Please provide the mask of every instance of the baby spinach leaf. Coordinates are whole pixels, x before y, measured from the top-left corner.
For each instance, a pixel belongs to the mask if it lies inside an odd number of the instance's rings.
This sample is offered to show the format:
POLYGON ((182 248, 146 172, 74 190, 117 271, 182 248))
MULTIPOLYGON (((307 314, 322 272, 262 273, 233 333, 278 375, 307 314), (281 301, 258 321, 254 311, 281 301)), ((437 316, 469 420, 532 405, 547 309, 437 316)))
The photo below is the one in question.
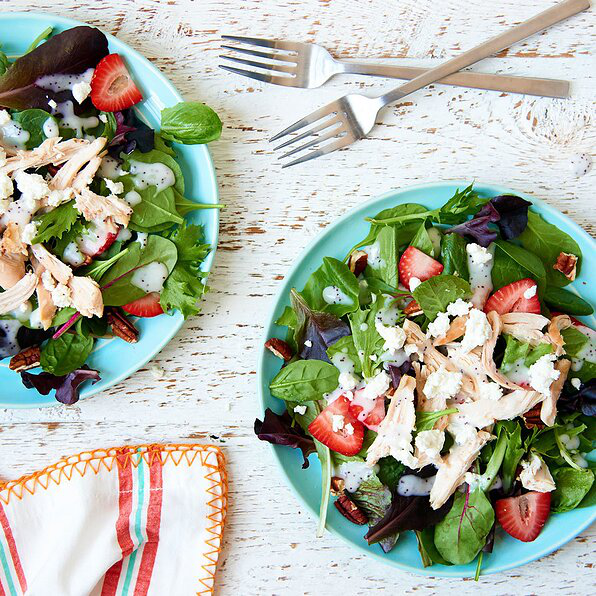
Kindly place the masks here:
POLYGON ((501 370, 505 372, 509 371, 517 361, 524 360, 524 365, 528 367, 535 363, 541 357, 552 352, 552 344, 540 344, 534 347, 530 346, 528 343, 522 342, 510 335, 505 334, 504 336, 506 343, 505 351, 501 365, 501 370))
POLYGON ((545 221, 539 214, 528 211, 528 224, 523 233, 519 236, 522 246, 542 260, 546 273, 546 278, 549 284, 556 286, 564 286, 569 284, 570 280, 560 272, 553 268, 561 251, 578 256, 577 267, 578 276, 581 268, 581 249, 575 240, 556 226, 545 221))
POLYGON ((167 140, 187 145, 208 143, 221 137, 222 123, 215 111, 205 104, 198 102, 181 102, 174 106, 163 109, 161 113, 161 137, 167 140))
POLYGON ((375 324, 376 317, 378 313, 384 306, 386 298, 380 297, 367 309, 359 310, 349 315, 350 324, 355 348, 360 358, 361 368, 363 374, 365 378, 371 378, 374 374, 375 369, 382 363, 378 357, 382 351, 384 341, 376 329, 375 324), (376 360, 371 360, 371 356, 377 356, 376 360))
POLYGON ((71 200, 40 216, 34 219, 38 224, 36 236, 32 239, 32 244, 43 243, 53 238, 61 239, 64 233, 69 231, 75 223, 79 217, 79 213, 75 206, 75 201, 71 200))
POLYGON ((8 68, 9 68, 10 64, 7 57, 5 53, 0 50, 0 76, 4 74, 8 68))
POLYGON ((526 278, 534 279, 537 283, 541 294, 546 286, 546 272, 541 260, 533 253, 519 246, 503 240, 496 240, 493 266, 491 274, 494 288, 498 289, 515 281, 526 278))
POLYGON ((82 335, 69 333, 65 333, 57 339, 51 339, 42 347, 41 351, 40 364, 44 371, 51 373, 56 376, 61 376, 66 375, 75 370, 80 368, 85 362, 93 347, 93 339, 82 335))
POLYGON ((415 428, 417 433, 428 430, 432 430, 437 420, 447 415, 454 414, 458 412, 457 408, 444 409, 446 410, 429 412, 427 411, 420 411, 416 412, 416 424, 415 428))
POLYGON ((434 320, 439 312, 444 312, 448 305, 460 298, 463 299, 469 297, 471 294, 470 284, 465 280, 459 277, 452 275, 441 275, 432 277, 418 285, 413 293, 414 298, 418 303, 426 315, 431 321, 434 320))
POLYGON ((434 247, 430 237, 425 223, 423 222, 418 229, 416 233, 410 243, 410 245, 420 250, 429 256, 434 257, 434 247))
POLYGON ((431 526, 419 531, 416 531, 416 535, 418 543, 418 547, 424 567, 430 566, 434 563, 445 565, 451 565, 451 563, 442 557, 436 548, 434 540, 435 531, 435 527, 431 526))
POLYGON ((337 388, 338 384, 339 371, 332 364, 317 360, 297 360, 284 367, 271 382, 270 389, 272 395, 281 399, 300 403, 322 399, 323 394, 328 393, 337 388))
POLYGON ((172 147, 164 141, 161 136, 157 133, 155 133, 154 138, 154 148, 167 154, 173 156, 171 157, 176 157, 176 153, 172 147))
POLYGON ((393 456, 388 456, 380 459, 378 462, 379 469, 377 475, 380 481, 392 491, 396 490, 400 478, 403 474, 406 468, 405 465, 398 461, 393 456))
POLYGON ((551 510, 553 512, 560 513, 570 511, 574 509, 579 505, 590 490, 594 482, 594 472, 590 469, 582 469, 580 470, 569 467, 561 467, 553 470, 552 475, 556 485, 556 490, 552 493, 551 510))
POLYGON ((442 275, 455 275, 465 280, 469 280, 469 274, 466 247, 467 243, 464 237, 457 234, 447 234, 442 238, 441 249, 441 259, 444 266, 442 275))
POLYGON ((561 331, 561 334, 564 340, 564 348, 567 355, 572 358, 577 358, 579 354, 589 341, 589 338, 575 327, 572 326, 561 331))
POLYGON ((329 257, 324 257, 322 266, 309 277, 301 294, 312 310, 327 312, 339 317, 358 309, 359 284, 357 279, 347 266, 339 260, 329 257), (340 298, 339 302, 329 304, 325 298, 328 291, 332 294, 337 294, 340 298))
POLYGON ((466 564, 472 561, 484 546, 488 535, 494 523, 495 517, 493 507, 483 491, 479 490, 465 493, 456 492, 452 507, 442 521, 435 526, 435 544, 440 555, 452 564, 466 564))
POLYGON ((522 442, 521 435, 521 425, 515 420, 497 422, 501 430, 496 427, 496 433, 501 432, 506 439, 506 448, 501 469, 501 473, 504 493, 508 495, 515 479, 517 468, 525 452, 522 442))
POLYGON ((584 361, 582 366, 579 371, 574 371, 573 376, 578 378, 584 383, 596 378, 596 363, 588 361, 584 361))
POLYGON ((366 277, 379 278, 389 288, 393 291, 398 287, 399 280, 398 273, 399 250, 400 242, 399 238, 400 234, 400 229, 392 226, 386 226, 380 231, 376 241, 379 247, 380 266, 374 270, 371 266, 366 268, 366 277))
POLYGON ((354 364, 354 372, 361 373, 361 366, 360 359, 354 344, 354 340, 352 335, 348 335, 341 338, 327 348, 327 354, 330 361, 333 362, 335 357, 348 359, 350 361, 354 364))
POLYGON ((175 201, 175 206, 178 213, 183 217, 194 211, 207 209, 220 208, 224 208, 223 204, 200 203, 187 199, 176 191, 174 191, 175 201))
POLYGON ((57 124, 56 119, 46 111, 39 109, 28 109, 24 111, 12 113, 12 120, 18 122, 22 129, 29 133, 29 138, 25 145, 27 149, 32 149, 38 147, 46 138, 43 128, 48 119, 52 120, 57 124))
POLYGON ((576 294, 562 288, 554 286, 548 286, 545 291, 543 297, 546 304, 555 310, 561 311, 568 314, 578 316, 589 316, 594 312, 594 308, 586 301, 576 294))

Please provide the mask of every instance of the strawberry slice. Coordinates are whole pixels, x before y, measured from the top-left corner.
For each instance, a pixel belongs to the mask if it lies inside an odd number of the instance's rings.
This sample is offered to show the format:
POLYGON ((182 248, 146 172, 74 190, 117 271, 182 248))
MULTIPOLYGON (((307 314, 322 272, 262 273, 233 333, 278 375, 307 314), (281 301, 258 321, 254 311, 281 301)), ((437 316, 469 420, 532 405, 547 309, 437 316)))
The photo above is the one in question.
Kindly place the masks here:
POLYGON ((485 312, 495 311, 500 315, 512 312, 522 312, 527 313, 540 314, 541 310, 540 304, 537 293, 537 285, 535 281, 528 278, 511 283, 497 290, 487 301, 484 308, 485 312), (528 298, 523 295, 527 292, 534 295, 528 298), (536 287, 536 291, 532 290, 536 287))
POLYGON ((379 396, 375 401, 374 407, 366 415, 362 406, 351 403, 349 407, 350 413, 360 421, 368 428, 376 432, 380 423, 381 423, 385 416, 385 396, 379 396))
POLYGON ((142 94, 136 86, 119 54, 109 54, 100 61, 95 70, 91 82, 91 101, 97 109, 108 112, 119 111, 131 107, 142 100, 142 94))
POLYGON ((364 426, 350 412, 350 403, 348 399, 342 395, 325 408, 313 421, 308 428, 312 436, 335 452, 348 456, 356 455, 362 448, 364 437, 364 426), (340 420, 342 428, 334 431, 334 416, 343 417, 340 420), (351 429, 345 427, 349 424, 351 425, 351 429))
POLYGON ((504 530, 513 537, 524 542, 530 542, 536 539, 547 521, 550 512, 551 492, 542 493, 533 491, 514 497, 497 500, 495 506, 497 518, 504 530))
POLYGON ((425 281, 432 277, 440 274, 443 270, 443 265, 423 252, 413 246, 409 246, 403 253, 398 265, 399 275, 399 279, 403 286, 410 289, 410 278, 415 277, 421 281, 425 281))
POLYGON ((92 223, 87 231, 77 238, 77 244, 81 252, 86 255, 93 257, 97 256, 109 249, 111 245, 115 242, 120 229, 115 226, 102 226, 92 223))
POLYGON ((143 317, 153 317, 162 314, 164 312, 160 304, 160 294, 156 292, 152 292, 132 302, 122 306, 123 310, 132 315, 143 317))

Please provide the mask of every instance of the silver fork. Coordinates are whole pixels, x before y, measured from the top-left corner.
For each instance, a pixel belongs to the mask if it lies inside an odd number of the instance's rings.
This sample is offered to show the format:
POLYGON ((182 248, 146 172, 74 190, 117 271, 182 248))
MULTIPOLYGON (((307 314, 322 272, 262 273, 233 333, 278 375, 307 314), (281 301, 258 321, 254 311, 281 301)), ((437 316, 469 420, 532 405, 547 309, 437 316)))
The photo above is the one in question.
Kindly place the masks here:
POLYGON ((273 150, 277 150, 313 135, 316 137, 280 156, 282 159, 313 147, 311 151, 283 165, 287 167, 320 157, 345 147, 367 136, 374 126, 378 113, 383 107, 447 76, 498 52, 523 39, 590 7, 590 0, 566 0, 507 31, 422 74, 410 81, 378 97, 371 97, 355 94, 346 95, 301 119, 274 136, 270 141, 274 141, 310 125, 314 125, 306 131, 290 139, 273 150))
MULTIPOLYGON (((325 48, 317 44, 228 35, 222 35, 223 39, 235 42, 238 45, 221 45, 224 49, 232 51, 233 55, 220 55, 220 58, 251 69, 241 68, 220 64, 221 69, 263 82, 284 86, 303 88, 315 88, 321 86, 336 74, 358 74, 411 80, 427 71, 428 69, 407 66, 374 64, 351 61, 347 62, 335 59, 325 48)), ((521 77, 471 72, 457 72, 442 79, 437 83, 442 84, 513 93, 518 93, 548 97, 565 98, 569 96, 569 81, 529 77, 521 77)))

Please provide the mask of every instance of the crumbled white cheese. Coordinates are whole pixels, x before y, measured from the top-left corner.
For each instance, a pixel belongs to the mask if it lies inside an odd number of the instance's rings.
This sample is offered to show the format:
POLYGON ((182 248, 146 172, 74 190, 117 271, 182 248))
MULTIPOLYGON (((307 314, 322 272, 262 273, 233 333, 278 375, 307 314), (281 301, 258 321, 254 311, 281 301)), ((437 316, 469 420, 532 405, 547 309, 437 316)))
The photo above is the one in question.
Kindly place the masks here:
POLYGON ((106 114, 102 113, 100 113, 99 116, 99 120, 104 124, 108 122, 108 118, 106 114))
POLYGON ((300 415, 304 415, 305 414, 307 410, 307 406, 303 405, 298 405, 294 407, 293 411, 296 413, 300 415))
POLYGON ((32 209, 36 207, 36 202, 48 195, 49 191, 48 184, 42 176, 37 174, 28 174, 23 170, 19 170, 14 177, 18 188, 22 194, 22 200, 24 200, 27 207, 32 209))
POLYGON ((579 390, 581 386, 581 381, 579 378, 575 378, 575 377, 570 380, 571 384, 575 389, 579 390))
POLYGON ((383 349, 393 353, 403 347, 406 339, 406 333, 401 327, 395 326, 386 326, 379 320, 375 320, 375 327, 378 333, 385 341, 383 349))
POLYGON ((70 290, 68 286, 64 284, 58 283, 51 291, 52 300, 57 308, 61 308, 70 306, 71 302, 71 294, 70 290))
POLYGON ((51 98, 48 102, 48 106, 53 109, 56 109, 57 107, 57 103, 52 99, 51 98))
POLYGON ((311 340, 305 340, 304 343, 305 346, 311 348, 313 344, 311 340))
POLYGON ((14 191, 12 179, 4 172, 0 172, 0 199, 4 200, 10 198, 13 194, 14 191))
POLYGON ((492 329, 485 313, 475 308, 471 309, 466 323, 464 336, 461 343, 461 348, 464 352, 468 352, 476 347, 484 344, 492 336, 492 329))
POLYGON ((21 234, 21 241, 26 244, 30 245, 37 234, 38 224, 37 222, 29 222, 24 228, 21 234))
POLYGON ((417 345, 413 343, 409 344, 405 344, 404 349, 405 353, 408 357, 413 355, 414 354, 419 354, 419 349, 417 345))
POLYGON ((114 182, 108 178, 104 178, 104 181, 109 191, 114 195, 121 195, 124 191, 124 186, 122 182, 114 182))
POLYGON ((431 373, 427 379, 424 388, 424 393, 428 399, 438 398, 451 399, 458 393, 462 383, 463 374, 460 372, 450 372, 441 367, 436 371, 431 373))
POLYGON ((521 461, 522 470, 519 476, 522 486, 527 489, 539 492, 550 492, 556 489, 554 481, 548 467, 536 453, 532 452, 529 459, 521 461))
POLYGON ((464 481, 468 484, 470 489, 470 493, 472 493, 479 489, 484 491, 483 482, 483 476, 472 472, 466 472, 464 476, 464 481))
POLYGON ((82 81, 73 85, 72 94, 76 101, 80 104, 88 97, 91 92, 91 85, 86 81, 82 81))
POLYGON ((485 248, 475 243, 471 243, 466 246, 466 250, 473 264, 486 264, 492 260, 492 254, 485 248))
POLYGON ((532 285, 523 293, 523 297, 526 299, 530 299, 536 295, 537 291, 537 285, 532 285))
POLYGON ((339 375, 339 386, 344 390, 351 391, 355 389, 358 384, 358 380, 349 372, 341 372, 339 375))
POLYGON ((153 378, 157 380, 162 379, 165 377, 165 371, 160 365, 156 363, 152 363, 149 367, 149 370, 153 378))
POLYGON ((51 207, 57 207, 63 203, 67 202, 71 199, 73 195, 73 190, 70 188, 62 190, 51 190, 48 195, 47 204, 51 207))
POLYGON ((487 399, 497 401, 503 396, 503 391, 502 387, 498 384, 494 382, 484 382, 482 381, 478 383, 478 393, 480 399, 487 399))
POLYGON ((448 305, 447 310, 447 314, 454 317, 459 316, 464 316, 468 314, 473 306, 470 302, 466 302, 460 298, 454 302, 448 305))
POLYGON ((11 117, 7 110, 0 110, 0 126, 3 126, 10 123, 11 121, 11 117))
POLYGON ((427 333, 427 337, 443 337, 447 332, 449 330, 450 324, 449 316, 444 312, 439 312, 433 322, 428 324, 427 333))
POLYGON ((409 290, 413 292, 422 282, 419 278, 415 277, 411 277, 409 283, 409 290))
POLYGON ((475 441, 477 435, 477 431, 473 425, 462 415, 456 415, 451 418, 447 427, 447 431, 451 434, 456 444, 461 445, 475 441))
POLYGON ((332 414, 332 428, 333 432, 338 432, 344 428, 345 423, 345 419, 343 415, 332 414))
POLYGON ((380 371, 376 376, 369 380, 365 387, 361 390, 360 395, 362 398, 373 400, 380 396, 385 394, 389 388, 391 380, 390 376, 384 371, 380 371))
POLYGON ((354 428, 352 424, 350 423, 349 423, 344 426, 344 430, 347 435, 350 436, 354 434, 354 428))
POLYGON ((426 430, 418 433, 415 439, 415 446, 420 452, 428 457, 430 461, 437 461, 444 444, 445 436, 443 430, 426 430))
POLYGON ((369 359, 374 362, 376 362, 378 359, 377 355, 373 354, 371 354, 370 356, 369 354, 369 359))
POLYGON ((550 395, 550 388, 553 381, 559 378, 561 372, 555 369, 554 364, 557 358, 554 354, 546 354, 540 358, 537 362, 530 366, 528 373, 530 385, 533 389, 546 396, 550 395))
POLYGON ((50 271, 44 270, 41 276, 42 284, 46 290, 51 292, 56 286, 56 282, 50 271))

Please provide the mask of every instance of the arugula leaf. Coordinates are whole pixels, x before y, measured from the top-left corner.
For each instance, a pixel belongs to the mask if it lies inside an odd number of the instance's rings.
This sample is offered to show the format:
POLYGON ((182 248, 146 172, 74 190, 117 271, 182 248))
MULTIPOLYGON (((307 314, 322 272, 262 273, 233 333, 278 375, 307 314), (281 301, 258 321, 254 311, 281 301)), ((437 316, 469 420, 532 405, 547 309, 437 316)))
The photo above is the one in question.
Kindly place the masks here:
POLYGON ((505 454, 502 462, 501 473, 504 493, 508 495, 515 479, 517 468, 525 452, 522 442, 521 435, 521 425, 515 420, 501 421, 497 423, 496 433, 501 432, 507 441, 505 454))
POLYGON ((418 285, 413 292, 414 298, 431 321, 434 320, 439 312, 444 312, 448 305, 460 298, 463 299, 469 297, 471 294, 470 284, 465 280, 453 275, 441 275, 432 277, 418 285))
POLYGON ((77 238, 85 233, 88 228, 87 223, 79 217, 75 222, 70 228, 70 229, 64 232, 60 238, 53 238, 53 247, 51 250, 54 254, 62 258, 66 247, 72 242, 76 241, 77 238))
POLYGON ((57 120, 49 113, 40 109, 28 109, 23 111, 13 113, 11 117, 14 121, 18 122, 22 129, 29 133, 29 138, 24 146, 28 149, 32 149, 37 147, 47 138, 44 132, 44 125, 47 120, 52 120, 57 124, 57 120))
POLYGON ((576 316, 590 316, 594 311, 593 306, 579 296, 569 291, 559 287, 553 286, 548 286, 543 294, 543 298, 547 305, 556 310, 576 316))
POLYGON ((535 363, 541 357, 552 352, 552 344, 543 344, 533 347, 527 343, 520 341, 508 334, 504 334, 506 345, 501 366, 501 370, 505 372, 509 371, 515 364, 518 360, 524 360, 524 365, 528 367, 535 363))
POLYGON ((549 284, 556 286, 566 286, 571 282, 564 274, 552 268, 561 252, 572 254, 578 257, 577 266, 577 275, 580 273, 582 256, 581 249, 575 240, 556 226, 545 221, 539 214, 528 211, 528 224, 523 233, 519 236, 522 246, 543 261, 546 272, 546 278, 549 284))
POLYGON ((497 240, 495 243, 495 250, 493 266, 491 273, 492 280, 495 290, 511 283, 528 277, 533 279, 537 282, 540 294, 545 290, 547 274, 541 260, 533 253, 519 246, 503 240, 497 240))
POLYGON ((556 489, 552 494, 551 511, 558 513, 566 512, 575 509, 589 492, 594 482, 594 472, 589 469, 576 469, 569 467, 561 467, 552 471, 552 475, 556 485, 556 489))
POLYGON ((442 275, 455 275, 465 280, 469 280, 468 262, 466 249, 467 241, 461 236, 457 234, 447 234, 443 236, 441 247, 441 260, 444 266, 442 275))
POLYGON ((589 338, 575 327, 572 326, 561 331, 564 342, 565 353, 572 358, 577 358, 579 354, 589 341, 589 338))
POLYGON ((68 232, 78 219, 79 213, 75 206, 75 201, 71 200, 42 215, 34 220, 38 223, 36 236, 32 239, 32 244, 42 243, 46 242, 52 238, 61 238, 65 232, 68 232))
POLYGON ((167 140, 187 145, 203 144, 219 139, 222 129, 222 123, 215 111, 205 104, 198 102, 181 102, 172 107, 164 108, 161 112, 161 137, 167 140))
POLYGON ((415 428, 417 433, 428 430, 432 430, 437 420, 447 415, 454 414, 458 412, 457 408, 452 408, 439 411, 427 412, 429 411, 416 411, 416 424, 415 428))
POLYGON ((272 395, 281 399, 300 403, 322 399, 323 394, 331 392, 338 387, 339 371, 334 365, 318 360, 297 360, 284 367, 274 378, 270 384, 270 390, 272 395))
POLYGON ((160 303, 165 313, 174 308, 179 310, 186 318, 199 312, 198 301, 207 289, 203 281, 207 275, 200 271, 200 266, 210 251, 210 245, 203 243, 203 230, 201 226, 184 224, 169 235, 169 240, 175 245, 178 255, 176 264, 166 280, 161 295, 160 303))
POLYGON ((93 347, 93 339, 82 335, 69 333, 65 333, 57 339, 51 339, 41 348, 40 364, 44 371, 51 373, 56 376, 62 376, 82 367, 90 353, 93 347))
POLYGON ((348 335, 341 338, 327 348, 327 353, 329 360, 333 363, 339 360, 349 360, 354 366, 354 372, 361 373, 361 366, 360 359, 354 344, 354 340, 352 335, 348 335))
POLYGON ((100 116, 105 116, 106 121, 103 125, 101 136, 107 138, 109 143, 114 137, 118 126, 116 118, 113 112, 101 112, 100 116))

